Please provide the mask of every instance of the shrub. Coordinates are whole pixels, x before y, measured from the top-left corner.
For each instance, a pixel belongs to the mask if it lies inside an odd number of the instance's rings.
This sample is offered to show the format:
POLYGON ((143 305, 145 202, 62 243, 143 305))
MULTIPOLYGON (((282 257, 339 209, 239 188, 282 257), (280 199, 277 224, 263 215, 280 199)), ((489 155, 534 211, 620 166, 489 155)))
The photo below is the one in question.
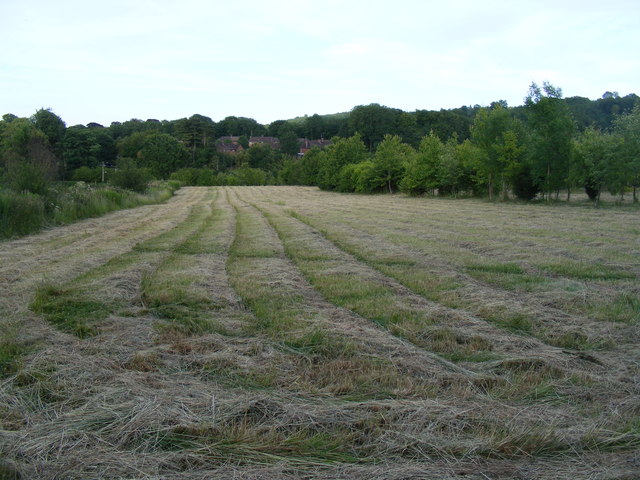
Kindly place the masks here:
POLYGON ((15 236, 27 235, 43 228, 45 224, 45 207, 43 199, 38 195, 27 193, 19 193, 8 191, 0 191, 0 238, 7 238, 15 236))
POLYGON ((91 168, 86 166, 82 166, 74 171, 72 177, 73 181, 80 181, 88 183, 96 183, 101 181, 102 177, 102 172, 100 167, 95 168, 91 168))
POLYGON ((141 193, 147 190, 148 185, 152 178, 151 174, 148 169, 131 166, 126 166, 126 167, 119 169, 112 173, 110 182, 114 185, 121 188, 141 193))

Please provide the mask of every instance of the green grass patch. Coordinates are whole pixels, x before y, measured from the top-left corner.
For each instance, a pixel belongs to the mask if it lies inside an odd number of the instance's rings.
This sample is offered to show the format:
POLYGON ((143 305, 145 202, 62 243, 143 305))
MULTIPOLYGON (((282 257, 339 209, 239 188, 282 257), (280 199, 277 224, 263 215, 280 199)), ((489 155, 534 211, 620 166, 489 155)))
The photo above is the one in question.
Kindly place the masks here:
POLYGON ((544 336, 545 343, 565 349, 582 351, 586 350, 603 349, 611 346, 603 339, 595 341, 583 333, 574 331, 558 334, 552 334, 547 332, 544 336))
POLYGON ((628 419, 621 424, 612 428, 603 428, 595 429, 584 437, 582 441, 583 445, 587 450, 611 452, 613 451, 636 450, 640 449, 640 417, 636 416, 628 419))
POLYGON ((513 262, 501 263, 495 262, 497 263, 482 263, 468 264, 466 267, 468 271, 477 272, 495 273, 514 274, 519 274, 521 275, 525 273, 521 266, 513 262))
POLYGON ((240 367, 230 360, 226 358, 217 358, 207 362, 203 367, 200 374, 206 381, 214 381, 223 385, 229 388, 240 388, 248 390, 262 390, 274 388, 277 384, 279 373, 275 367, 267 370, 261 369, 249 369, 240 367))
POLYGON ((196 204, 191 210, 184 221, 167 231, 163 233, 136 245, 134 249, 138 251, 172 251, 199 231, 202 227, 203 222, 206 222, 211 213, 206 204, 196 204))
POLYGON ((514 290, 533 291, 543 284, 547 283, 548 279, 540 275, 528 275, 520 265, 511 262, 505 263, 475 263, 467 264, 466 269, 467 274, 484 283, 491 284, 509 290, 514 290))
POLYGON ((289 429, 265 428, 259 425, 255 425, 248 419, 240 419, 235 422, 213 427, 178 427, 166 435, 163 443, 167 450, 181 450, 195 447, 206 451, 208 460, 218 464, 260 465, 277 463, 300 466, 312 466, 352 463, 375 460, 358 455, 354 440, 357 434, 349 429, 332 428, 325 431, 320 431, 306 427, 293 427, 289 429))
POLYGON ((594 263, 576 262, 565 261, 556 263, 538 265, 540 269, 550 274, 557 275, 580 280, 602 281, 603 280, 616 280, 635 279, 636 275, 632 273, 603 264, 594 263))
POLYGON ((350 358, 358 352, 354 343, 337 337, 329 335, 326 331, 316 328, 307 332, 300 336, 284 340, 284 344, 288 350, 293 351, 301 355, 309 357, 319 357, 323 359, 350 358))
POLYGON ((624 292, 605 302, 589 303, 586 309, 587 314, 601 321, 618 322, 630 324, 637 324, 640 320, 640 298, 636 295, 630 292, 624 292))
POLYGON ((534 322, 527 314, 515 312, 513 313, 507 311, 503 309, 495 308, 484 311, 478 312, 479 316, 488 321, 500 327, 512 332, 520 334, 530 334, 534 333, 534 322))
POLYGON ((71 289, 62 288, 47 284, 37 288, 34 298, 30 305, 31 310, 44 316, 46 320, 62 331, 73 334, 81 338, 97 335, 98 331, 94 324, 107 317, 112 311, 111 307, 102 302, 88 298, 85 294, 71 289))

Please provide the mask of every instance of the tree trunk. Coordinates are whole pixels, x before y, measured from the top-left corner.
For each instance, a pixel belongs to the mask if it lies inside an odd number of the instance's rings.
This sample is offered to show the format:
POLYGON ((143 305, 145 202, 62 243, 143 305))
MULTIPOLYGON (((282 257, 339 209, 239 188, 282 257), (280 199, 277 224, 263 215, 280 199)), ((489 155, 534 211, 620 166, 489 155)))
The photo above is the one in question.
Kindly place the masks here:
POLYGON ((493 177, 491 173, 489 176, 488 188, 489 190, 489 200, 492 201, 493 199, 493 177))

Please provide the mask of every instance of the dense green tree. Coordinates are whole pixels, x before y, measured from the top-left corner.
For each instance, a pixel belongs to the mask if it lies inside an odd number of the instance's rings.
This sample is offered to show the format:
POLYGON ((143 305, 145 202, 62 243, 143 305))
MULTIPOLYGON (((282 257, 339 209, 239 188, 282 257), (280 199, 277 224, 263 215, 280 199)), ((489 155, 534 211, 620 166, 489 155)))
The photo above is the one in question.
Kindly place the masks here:
POLYGON ((313 147, 310 151, 306 152, 304 156, 299 160, 301 171, 301 185, 318 185, 318 177, 320 165, 320 159, 323 154, 322 150, 317 147, 313 147))
POLYGON ((370 151, 374 151, 386 134, 395 134, 397 131, 397 124, 402 111, 397 109, 394 109, 374 103, 369 105, 354 107, 350 113, 349 122, 350 131, 354 134, 360 134, 363 142, 370 151))
POLYGON ((575 141, 572 166, 572 176, 575 183, 582 184, 590 199, 598 203, 602 191, 607 184, 615 185, 613 189, 620 186, 620 180, 624 180, 624 172, 618 172, 620 166, 616 159, 619 154, 619 139, 609 134, 604 133, 593 127, 588 127, 575 141))
POLYGON ((215 133, 216 138, 223 136, 239 136, 244 135, 248 137, 255 136, 261 136, 265 134, 266 128, 255 120, 251 118, 231 116, 229 116, 216 124, 215 133))
POLYGON ((440 160, 444 149, 444 145, 438 136, 432 131, 429 135, 422 138, 418 149, 415 155, 410 156, 405 163, 405 171, 399 185, 401 191, 414 195, 425 193, 430 191, 434 194, 439 185, 439 180, 438 176, 440 160))
POLYGON ((367 149, 359 135, 354 135, 348 138, 341 138, 335 137, 332 144, 318 154, 318 184, 321 188, 331 190, 336 189, 338 185, 338 177, 340 169, 345 165, 352 163, 359 163, 365 160, 367 156, 367 149))
POLYGON ((140 167, 148 168, 155 175, 162 178, 167 178, 174 171, 187 165, 189 153, 183 144, 173 137, 167 134, 156 132, 150 132, 144 136, 144 142, 142 147, 137 153, 137 160, 140 167))
POLYGON ((485 176, 489 199, 492 199, 497 186, 499 186, 504 199, 506 195, 506 188, 508 173, 513 170, 522 153, 522 149, 519 144, 515 123, 508 109, 499 103, 495 103, 492 108, 484 108, 479 111, 475 118, 471 131, 472 140, 484 154, 478 167, 479 173, 485 176))
POLYGON ((265 132, 265 136, 277 137, 281 136, 285 131, 291 130, 291 128, 288 121, 284 120, 277 120, 269 124, 265 132))
POLYGON ((562 100, 562 90, 546 82, 541 89, 533 82, 525 102, 528 113, 529 124, 532 131, 532 171, 543 192, 549 199, 552 192, 556 192, 556 197, 560 189, 567 186, 569 172, 574 124, 567 106, 562 100))
POLYGON ((215 137, 215 123, 208 117, 196 114, 190 117, 182 119, 175 123, 174 136, 180 140, 191 153, 191 164, 196 165, 197 148, 203 149, 213 144, 215 137))
MULTIPOLYGON (((88 128, 81 126, 75 126, 67 128, 62 145, 63 158, 67 175, 71 175, 74 170, 83 166, 91 168, 101 165, 110 165, 115 164, 117 153, 116 145, 113 139, 106 129, 102 128, 88 128)), ((133 154, 128 156, 135 156, 135 151, 133 154)))
POLYGON ((136 132, 128 136, 123 137, 116 141, 116 146, 119 156, 125 158, 136 158, 140 150, 142 149, 146 142, 149 134, 146 132, 136 132))
POLYGON ((412 147, 402 142, 400 136, 387 134, 377 148, 371 162, 373 167, 367 170, 367 178, 362 178, 362 182, 367 185, 369 191, 387 190, 390 193, 394 193, 401 179, 406 164, 415 152, 412 147))
POLYGON ((444 139, 449 138, 455 133, 461 141, 470 138, 470 129, 475 111, 466 109, 443 110, 438 111, 418 110, 415 112, 416 124, 420 131, 423 135, 433 131, 439 138, 444 139))
POLYGON ((56 180, 58 169, 58 161, 50 146, 47 136, 30 121, 21 117, 4 124, 1 130, 2 134, 0 141, 0 159, 5 178, 9 185, 17 191, 28 191, 32 193, 42 194, 46 192, 51 181, 56 180))
POLYGON ((279 138, 280 147, 280 151, 284 154, 294 156, 298 154, 300 150, 300 143, 296 134, 292 130, 288 130, 283 133, 279 138))
POLYGON ((639 101, 631 112, 620 116, 614 120, 614 133, 622 139, 621 151, 623 167, 628 176, 628 182, 633 188, 633 196, 634 202, 638 201, 637 189, 640 187, 640 103, 639 101))
POLYGON ((66 125, 63 120, 49 109, 39 109, 31 118, 31 120, 40 131, 44 133, 54 154, 60 159, 62 156, 62 143, 65 135, 66 125))
POLYGON ((466 172, 462 161, 462 157, 458 154, 458 146, 457 135, 453 134, 443 146, 439 159, 437 172, 438 190, 439 195, 457 195, 462 188, 464 182, 463 178, 466 172))
POLYGON ((266 171, 274 168, 279 161, 279 155, 270 145, 257 143, 253 145, 247 150, 243 152, 244 158, 248 167, 261 169, 266 171))
POLYGON ((315 114, 305 119, 304 133, 306 138, 312 139, 316 139, 325 138, 327 135, 327 127, 324 118, 317 114, 315 114))
POLYGON ((94 140, 91 130, 81 126, 72 126, 67 129, 63 142, 63 157, 66 170, 68 174, 81 167, 93 168, 98 166, 98 154, 99 146, 94 140))

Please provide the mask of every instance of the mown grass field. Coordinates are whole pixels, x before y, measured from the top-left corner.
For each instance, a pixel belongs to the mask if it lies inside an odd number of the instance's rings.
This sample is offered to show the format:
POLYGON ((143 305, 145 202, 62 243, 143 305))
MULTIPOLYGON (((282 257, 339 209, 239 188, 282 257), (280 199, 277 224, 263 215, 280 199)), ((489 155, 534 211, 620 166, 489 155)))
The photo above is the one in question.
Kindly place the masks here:
POLYGON ((640 473, 640 212, 631 208, 592 209, 585 206, 497 204, 482 201, 333 194, 306 187, 184 187, 170 202, 115 213, 0 244, 0 301, 2 329, 0 348, 0 478, 84 479, 89 478, 191 479, 206 478, 556 479, 561 478, 633 479, 640 473))

